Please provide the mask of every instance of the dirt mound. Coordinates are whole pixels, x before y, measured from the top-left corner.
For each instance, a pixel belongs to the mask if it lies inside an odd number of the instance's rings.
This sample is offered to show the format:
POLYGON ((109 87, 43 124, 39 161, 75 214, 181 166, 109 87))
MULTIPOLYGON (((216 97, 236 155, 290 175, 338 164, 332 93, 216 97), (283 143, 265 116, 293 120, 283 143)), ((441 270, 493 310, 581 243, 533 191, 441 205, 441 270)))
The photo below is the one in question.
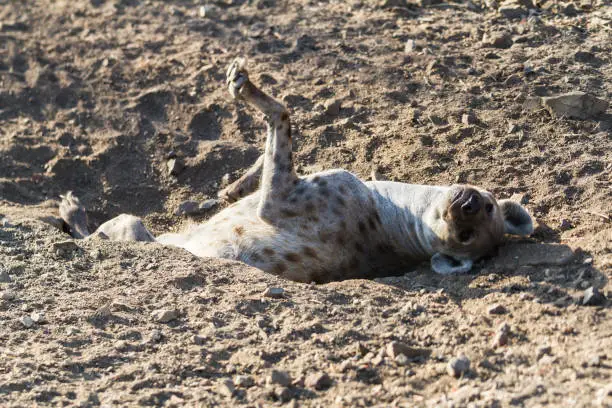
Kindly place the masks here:
POLYGON ((301 2, 292 0, 184 1, 97 0, 53 1, 14 1, 0 9, 0 215, 9 216, 0 226, 0 313, 1 327, 0 405, 195 405, 260 405, 280 404, 337 406, 394 405, 610 405, 610 324, 612 120, 608 103, 612 94, 611 6, 607 0, 575 2, 539 1, 389 1, 301 2), (427 184, 472 183, 524 202, 539 224, 532 238, 502 247, 499 256, 482 261, 469 276, 433 276, 426 265, 401 277, 311 286, 282 281, 236 263, 194 258, 183 252, 159 246, 94 242, 60 243, 68 237, 31 219, 57 215, 56 197, 72 189, 89 209, 91 228, 120 213, 137 214, 156 234, 178 229, 192 220, 174 214, 181 201, 213 198, 225 182, 238 178, 263 149, 264 123, 244 106, 230 101, 224 86, 225 67, 238 54, 248 57, 251 77, 292 110, 295 162, 301 174, 341 166, 367 179, 373 170, 392 180, 427 184), (266 287, 283 287, 280 298, 263 296, 266 287), (465 372, 461 359, 446 366, 463 352, 472 363, 465 372))

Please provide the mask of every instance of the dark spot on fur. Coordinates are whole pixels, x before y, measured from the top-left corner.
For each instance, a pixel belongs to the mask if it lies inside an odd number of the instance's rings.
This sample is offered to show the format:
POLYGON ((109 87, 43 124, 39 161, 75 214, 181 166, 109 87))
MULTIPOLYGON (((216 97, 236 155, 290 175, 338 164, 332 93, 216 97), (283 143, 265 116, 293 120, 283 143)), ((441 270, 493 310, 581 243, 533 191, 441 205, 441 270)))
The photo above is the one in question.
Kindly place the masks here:
POLYGON ((292 210, 286 209, 281 209, 280 212, 282 216, 287 217, 295 217, 299 215, 298 213, 292 210))
POLYGON ((340 223, 340 227, 344 232, 347 229, 347 225, 345 221, 343 220, 341 220, 340 223))
POLYGON ((315 206, 312 202, 307 202, 305 206, 305 210, 308 212, 314 212, 316 207, 315 206))
POLYGON ((320 179, 320 178, 315 182, 318 184, 323 187, 324 185, 325 187, 328 183, 327 180, 323 179, 320 179))
POLYGON ((371 230, 375 230, 377 228, 376 225, 374 217, 373 218, 372 216, 368 218, 368 223, 369 227, 371 230))
POLYGON ((298 200, 297 199, 296 197, 291 197, 293 198, 289 199, 289 202, 292 204, 296 204, 298 200))
POLYGON ((313 248, 306 246, 304 248, 303 246, 302 252, 308 257, 314 258, 318 258, 316 251, 313 248))
POLYGON ((341 185, 340 187, 339 185, 339 189, 338 187, 340 193, 344 195, 345 195, 347 191, 345 187, 341 185))
POLYGON ((335 216, 340 217, 343 215, 343 212, 339 209, 335 207, 333 209, 332 207, 332 212, 335 216))
POLYGON ((287 270, 287 266, 283 263, 279 262, 274 265, 271 272, 274 274, 279 275, 280 275, 286 271, 287 270))
POLYGON ((391 246, 387 244, 378 244, 376 248, 379 251, 377 252, 383 253, 383 254, 392 252, 393 250, 391 246))
POLYGON ((358 226, 360 232, 363 233, 365 232, 366 228, 365 224, 361 221, 359 221, 358 226))
POLYGON ((289 124, 287 131, 287 137, 290 141, 292 137, 292 132, 291 127, 289 124))
POLYGON ((268 256, 273 256, 275 253, 275 251, 271 248, 268 247, 263 249, 264 254, 266 254, 268 256))
POLYGON ((353 257, 350 262, 349 267, 353 270, 357 269, 359 266, 359 261, 357 257, 353 257))
POLYGON ((286 253, 284 256, 287 261, 296 263, 300 261, 301 259, 301 258, 297 253, 291 252, 290 253, 286 253))
POLYGON ((306 187, 302 185, 303 186, 299 186, 295 189, 295 193, 296 195, 300 195, 302 194, 306 191, 306 187))
POLYGON ((374 214, 373 212, 375 219, 377 223, 382 224, 381 219, 378 213, 379 212, 374 212, 374 214))
POLYGON ((234 225, 233 230, 237 235, 242 236, 244 233, 244 227, 242 226, 235 226, 234 225))
POLYGON ((281 162, 281 158, 280 153, 279 155, 278 153, 274 155, 274 161, 277 165, 278 164, 281 162))
POLYGON ((345 238, 344 234, 341 233, 336 236, 336 241, 339 245, 344 246, 346 242, 346 238, 345 238))
POLYGON ((337 195, 336 194, 335 199, 341 207, 346 207, 346 203, 344 199, 341 196, 337 195))
POLYGON ((252 255, 251 253, 250 259, 254 262, 258 262, 258 263, 263 261, 263 258, 257 253, 253 253, 252 255))
POLYGON ((238 196, 242 197, 244 194, 244 190, 245 189, 241 188, 237 191, 238 196))
POLYGON ((366 252, 365 251, 362 244, 358 242, 355 242, 355 248, 358 252, 362 253, 366 252))
POLYGON ((297 179, 293 180, 293 185, 297 185, 301 180, 300 179, 297 179))
POLYGON ((319 190, 319 192, 322 196, 327 197, 328 197, 330 193, 328 188, 326 187, 321 187, 319 190))
POLYGON ((289 116, 287 112, 282 112, 282 113, 280 117, 280 118, 282 121, 286 121, 289 120, 289 116))

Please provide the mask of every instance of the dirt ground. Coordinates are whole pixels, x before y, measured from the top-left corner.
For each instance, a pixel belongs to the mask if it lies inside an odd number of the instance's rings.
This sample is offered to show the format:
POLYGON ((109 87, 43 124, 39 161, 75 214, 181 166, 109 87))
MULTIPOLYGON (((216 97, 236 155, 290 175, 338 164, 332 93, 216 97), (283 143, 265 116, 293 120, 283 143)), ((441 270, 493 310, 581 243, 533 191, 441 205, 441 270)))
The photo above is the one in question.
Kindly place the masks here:
POLYGON ((540 99, 580 90, 607 103, 612 95, 612 4, 606 0, 516 2, 367 0, 330 1, 268 0, 181 1, 131 0, 0 0, 0 405, 5 406, 358 406, 612 406, 612 177, 612 109, 595 112, 590 104, 581 119, 559 114, 540 99), (523 202, 538 222, 532 238, 511 241, 464 276, 438 276, 426 264, 401 276, 313 285, 291 283, 236 262, 196 258, 183 251, 151 244, 76 241, 39 218, 57 216, 58 195, 72 189, 89 209, 91 228, 121 213, 136 214, 156 233, 172 231, 209 217, 213 211, 192 217, 174 215, 181 201, 213 199, 220 188, 239 177, 263 150, 264 124, 252 111, 231 101, 224 86, 225 67, 235 56, 248 56, 251 78, 291 108, 296 162, 300 174, 341 166, 368 180, 372 171, 396 181, 433 184, 470 183, 487 188, 501 198, 513 197, 523 202), (448 370, 464 354, 471 366, 456 377, 448 370), (262 295, 269 286, 285 289, 280 298, 262 295), (169 159, 185 164, 169 174, 169 159))

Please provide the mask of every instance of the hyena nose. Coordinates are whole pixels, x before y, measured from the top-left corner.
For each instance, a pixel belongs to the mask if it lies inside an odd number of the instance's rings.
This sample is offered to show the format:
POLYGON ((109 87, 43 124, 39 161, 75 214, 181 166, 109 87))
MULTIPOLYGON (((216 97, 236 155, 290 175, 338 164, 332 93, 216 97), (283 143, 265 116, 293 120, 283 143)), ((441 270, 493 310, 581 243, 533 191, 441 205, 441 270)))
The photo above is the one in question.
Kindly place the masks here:
POLYGON ((481 201, 480 197, 477 193, 473 193, 469 198, 461 207, 462 210, 464 214, 469 215, 473 215, 478 213, 481 207, 481 201))

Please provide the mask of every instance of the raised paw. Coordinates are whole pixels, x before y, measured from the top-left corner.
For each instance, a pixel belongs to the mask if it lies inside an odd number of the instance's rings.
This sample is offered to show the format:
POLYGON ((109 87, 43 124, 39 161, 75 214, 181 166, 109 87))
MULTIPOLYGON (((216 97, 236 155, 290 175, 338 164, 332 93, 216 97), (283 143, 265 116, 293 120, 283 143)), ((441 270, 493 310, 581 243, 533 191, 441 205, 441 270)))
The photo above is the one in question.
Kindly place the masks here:
POLYGON ((61 201, 59 207, 60 216, 70 228, 71 235, 75 238, 83 238, 89 235, 87 229, 87 216, 85 208, 80 202, 80 200, 70 191, 65 195, 61 195, 61 201))
POLYGON ((248 74, 246 68, 246 60, 243 58, 236 58, 229 66, 227 71, 226 78, 226 82, 228 86, 230 94, 236 99, 240 99, 240 92, 243 86, 248 80, 248 74))

